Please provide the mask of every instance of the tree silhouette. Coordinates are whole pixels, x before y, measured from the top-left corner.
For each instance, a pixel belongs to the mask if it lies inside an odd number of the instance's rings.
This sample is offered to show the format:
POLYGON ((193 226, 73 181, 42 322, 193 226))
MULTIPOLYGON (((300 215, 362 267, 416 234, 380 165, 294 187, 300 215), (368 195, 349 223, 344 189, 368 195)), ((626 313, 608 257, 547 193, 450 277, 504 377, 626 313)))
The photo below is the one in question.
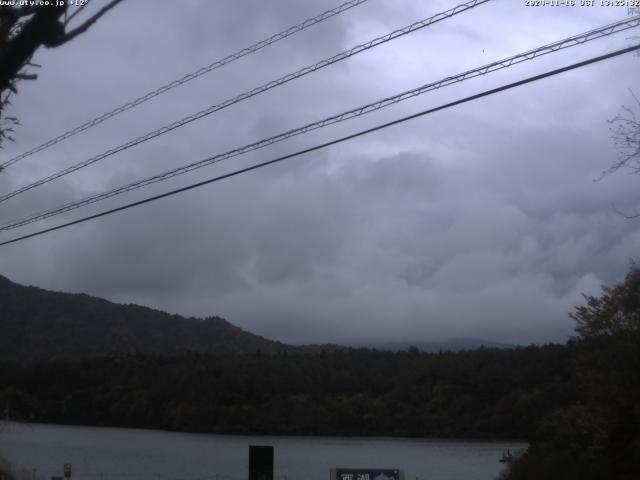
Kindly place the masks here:
MULTIPOLYGON (((628 169, 635 174, 640 175, 640 100, 633 90, 629 89, 634 102, 631 107, 624 105, 622 106, 619 114, 609 120, 612 141, 618 152, 618 158, 608 169, 603 172, 601 178, 616 172, 622 169, 628 169)), ((640 212, 636 212, 631 214, 625 213, 614 207, 617 213, 628 219, 640 218, 640 212)))
POLYGON ((574 352, 572 361, 580 392, 580 402, 558 409, 545 416, 527 452, 515 461, 503 478, 509 480, 549 479, 568 480, 596 480, 605 479, 630 480, 640 478, 640 269, 633 264, 624 281, 612 287, 603 287, 600 296, 585 295, 586 304, 575 308, 571 316, 576 322, 576 335, 572 339, 570 345, 574 352))
POLYGON ((65 44, 86 31, 105 14, 123 0, 111 0, 95 13, 71 29, 71 21, 82 15, 86 2, 69 16, 68 2, 60 2, 62 5, 36 5, 18 6, 0 5, 0 147, 4 140, 12 140, 13 127, 19 123, 17 118, 2 115, 10 103, 11 96, 17 93, 16 84, 22 80, 35 80, 38 76, 28 68, 38 66, 29 62, 36 50, 42 46, 54 48, 65 44))
POLYGON ((632 169, 633 173, 640 174, 640 99, 631 89, 630 92, 635 104, 630 107, 626 106, 621 106, 621 112, 609 121, 611 128, 612 138, 614 145, 618 151, 618 159, 604 174, 612 173, 622 168, 632 169))

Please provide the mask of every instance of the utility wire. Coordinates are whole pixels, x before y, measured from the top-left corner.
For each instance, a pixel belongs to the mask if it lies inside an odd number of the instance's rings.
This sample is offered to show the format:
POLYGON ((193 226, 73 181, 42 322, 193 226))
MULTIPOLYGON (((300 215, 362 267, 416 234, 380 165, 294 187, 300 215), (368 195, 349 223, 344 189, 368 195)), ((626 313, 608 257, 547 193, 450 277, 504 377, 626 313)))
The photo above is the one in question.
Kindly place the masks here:
POLYGON ((333 56, 267 83, 229 99, 155 130, 109 150, 22 187, 0 196, 0 203, 17 195, 86 167, 106 158, 164 134, 235 104, 328 66, 346 59, 375 47, 416 31, 485 3, 492 0, 472 0, 446 11, 399 29, 333 56))
POLYGON ((101 193, 73 202, 69 203, 0 225, 0 231, 6 231, 57 215, 158 182, 255 150, 283 141, 292 137, 373 112, 430 91, 501 69, 554 52, 623 31, 640 25, 640 16, 623 20, 531 50, 452 76, 401 93, 306 125, 229 151, 211 156, 199 161, 101 193))
POLYGON ((222 175, 184 187, 105 211, 79 219, 5 241, 0 243, 0 247, 6 245, 98 218, 174 195, 228 178, 318 150, 380 130, 420 117, 478 99, 562 73, 592 64, 631 52, 640 50, 640 44, 615 51, 606 54, 530 77, 470 96, 433 108, 389 122, 346 136, 283 156, 222 175))
POLYGON ((230 63, 250 54, 257 52, 263 48, 304 30, 321 22, 368 1, 369 0, 350 0, 334 8, 314 17, 309 18, 298 24, 247 47, 240 50, 171 82, 95 118, 31 149, 5 162, 0 164, 0 169, 6 168, 29 156, 39 152, 93 127, 109 119, 135 107, 170 90, 230 63))

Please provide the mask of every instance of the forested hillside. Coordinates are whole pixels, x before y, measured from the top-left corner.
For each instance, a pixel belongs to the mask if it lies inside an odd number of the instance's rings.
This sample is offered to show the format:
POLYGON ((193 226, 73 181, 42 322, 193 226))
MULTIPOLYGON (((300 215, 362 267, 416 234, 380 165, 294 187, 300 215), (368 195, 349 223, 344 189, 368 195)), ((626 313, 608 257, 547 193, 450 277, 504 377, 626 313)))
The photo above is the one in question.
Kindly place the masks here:
MULTIPOLYGON (((528 451, 514 461, 507 475, 510 480, 549 479, 637 479, 640 468, 640 270, 634 266, 623 283, 604 289, 601 297, 587 296, 585 305, 575 308, 576 334, 567 344, 521 347, 508 349, 484 348, 456 352, 422 353, 415 348, 397 352, 356 349, 304 349, 271 342, 239 330, 221 319, 184 319, 136 306, 121 306, 89 297, 46 292, 39 289, 20 287, 3 279, 1 303, 4 361, 0 362, 0 407, 11 419, 42 422, 167 429, 185 431, 227 433, 504 438, 523 438, 533 441, 528 451), (48 341, 76 348, 78 342, 89 339, 97 345, 100 338, 119 338, 116 357, 30 362, 12 360, 12 350, 22 359, 56 358, 54 346, 46 347, 48 341), (48 354, 36 351, 28 355, 17 346, 36 345, 39 340, 48 354), (224 354, 211 354, 215 341, 229 343, 224 354), (154 332, 155 322, 169 333, 154 332), (144 334, 160 337, 150 344, 144 334)), ((105 346, 91 353, 114 352, 105 346)))
POLYGON ((218 317, 212 317, 203 319, 187 318, 135 305, 122 305, 86 295, 53 292, 34 287, 25 287, 0 276, 0 361, 33 361, 76 360, 98 357, 115 357, 138 353, 150 353, 164 355, 175 355, 191 351, 224 354, 253 353, 259 351, 270 354, 285 351, 295 351, 296 347, 265 339, 247 332, 218 317))
POLYGON ((118 359, 98 359, 80 363, 30 365, 0 364, 0 406, 8 408, 14 418, 45 422, 155 428, 203 432, 237 433, 469 437, 495 438, 499 437, 526 438, 532 434, 541 416, 553 407, 571 404, 576 398, 575 379, 572 374, 570 347, 555 345, 504 350, 486 349, 438 354, 420 353, 416 350, 395 353, 366 350, 355 350, 314 355, 266 355, 221 356, 190 354, 171 358, 139 355, 118 359))

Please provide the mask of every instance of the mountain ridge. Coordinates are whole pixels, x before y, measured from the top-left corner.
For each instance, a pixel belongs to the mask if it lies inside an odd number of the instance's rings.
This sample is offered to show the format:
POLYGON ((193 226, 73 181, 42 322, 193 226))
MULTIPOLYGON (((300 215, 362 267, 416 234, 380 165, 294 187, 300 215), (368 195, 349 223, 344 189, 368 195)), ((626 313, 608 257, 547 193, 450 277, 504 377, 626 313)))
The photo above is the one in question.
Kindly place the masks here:
POLYGON ((120 304, 82 293, 55 292, 32 286, 24 286, 13 282, 0 274, 0 360, 21 361, 26 362, 80 360, 97 357, 118 357, 140 353, 174 355, 188 352, 222 354, 245 354, 260 353, 269 354, 320 351, 321 346, 298 347, 262 337, 246 331, 217 316, 202 318, 186 317, 134 304, 120 304))
POLYGON ((187 317, 132 303, 121 304, 83 293, 71 293, 47 290, 36 286, 23 286, 0 274, 0 361, 26 362, 77 361, 100 357, 121 357, 133 354, 147 354, 173 356, 191 352, 220 355, 239 354, 313 354, 353 348, 389 351, 402 351, 414 347, 423 352, 454 351, 473 349, 483 346, 489 348, 512 348, 515 346, 482 340, 466 338, 437 341, 397 341, 352 343, 347 346, 331 344, 293 345, 265 338, 247 331, 218 316, 211 316, 203 318, 187 317))

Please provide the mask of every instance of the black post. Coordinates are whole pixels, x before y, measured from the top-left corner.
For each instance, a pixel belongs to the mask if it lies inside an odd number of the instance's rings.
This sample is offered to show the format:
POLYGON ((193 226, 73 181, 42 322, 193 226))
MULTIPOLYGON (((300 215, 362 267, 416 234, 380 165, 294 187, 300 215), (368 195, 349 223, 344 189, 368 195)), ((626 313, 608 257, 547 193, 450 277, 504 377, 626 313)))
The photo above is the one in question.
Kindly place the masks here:
POLYGON ((274 446, 249 446, 249 480, 273 480, 274 460, 274 446))

